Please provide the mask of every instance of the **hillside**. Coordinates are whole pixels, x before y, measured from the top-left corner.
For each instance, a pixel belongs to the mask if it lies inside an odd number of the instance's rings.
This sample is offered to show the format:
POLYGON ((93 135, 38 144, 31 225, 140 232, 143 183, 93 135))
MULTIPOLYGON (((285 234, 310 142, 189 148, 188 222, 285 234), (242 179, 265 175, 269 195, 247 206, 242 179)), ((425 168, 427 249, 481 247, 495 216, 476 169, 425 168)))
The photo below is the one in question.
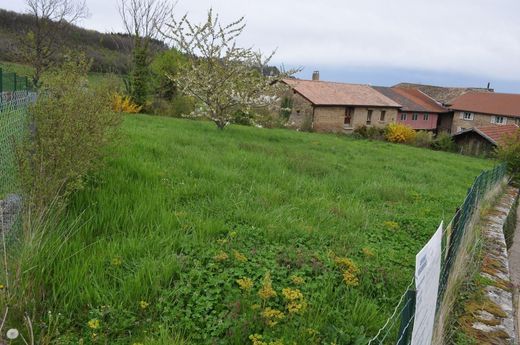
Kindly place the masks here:
POLYGON ((61 226, 52 230, 60 249, 43 250, 37 260, 43 268, 37 284, 49 292, 42 309, 64 314, 67 320, 60 331, 74 344, 80 337, 95 338, 98 343, 123 344, 137 343, 155 344, 149 339, 164 336, 163 344, 250 344, 250 334, 261 334, 266 342, 283 339, 283 344, 360 344, 375 333, 389 315, 413 275, 415 255, 433 233, 442 219, 449 220, 477 174, 492 165, 490 161, 388 143, 352 139, 348 137, 236 126, 219 132, 212 123, 140 115, 125 117, 122 141, 111 148, 112 155, 104 169, 91 178, 85 189, 75 195, 61 226))
MULTIPOLYGON (((92 71, 97 72, 128 73, 130 67, 131 57, 130 52, 132 45, 132 39, 128 34, 112 33, 101 33, 93 30, 89 30, 73 25, 69 25, 66 30, 61 31, 60 41, 64 52, 68 49, 85 52, 87 56, 93 60, 92 71)), ((24 63, 23 55, 19 43, 30 30, 34 19, 30 15, 13 12, 0 9, 0 61, 24 63)), ((165 43, 155 40, 151 44, 152 50, 157 51, 166 49, 165 43)))

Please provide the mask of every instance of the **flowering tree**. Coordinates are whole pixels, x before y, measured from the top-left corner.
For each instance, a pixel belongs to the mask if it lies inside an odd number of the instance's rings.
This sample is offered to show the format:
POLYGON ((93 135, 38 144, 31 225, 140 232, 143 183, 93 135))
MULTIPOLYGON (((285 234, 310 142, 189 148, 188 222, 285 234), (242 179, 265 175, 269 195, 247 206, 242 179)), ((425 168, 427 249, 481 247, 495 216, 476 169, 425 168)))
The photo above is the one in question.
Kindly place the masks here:
POLYGON ((297 70, 267 74, 269 69, 268 64, 273 56, 274 52, 265 58, 261 52, 248 48, 242 48, 237 45, 237 39, 245 29, 244 17, 226 25, 221 24, 218 17, 210 9, 205 23, 194 24, 189 21, 186 14, 178 21, 172 18, 171 23, 166 23, 166 31, 162 33, 166 38, 171 40, 176 49, 187 55, 191 62, 179 70, 176 76, 169 76, 176 84, 181 92, 198 100, 202 107, 199 112, 192 114, 194 116, 204 116, 215 122, 219 129, 223 129, 233 121, 234 115, 238 110, 248 113, 252 108, 269 106, 277 100, 278 90, 284 86, 277 82, 294 74, 297 70))

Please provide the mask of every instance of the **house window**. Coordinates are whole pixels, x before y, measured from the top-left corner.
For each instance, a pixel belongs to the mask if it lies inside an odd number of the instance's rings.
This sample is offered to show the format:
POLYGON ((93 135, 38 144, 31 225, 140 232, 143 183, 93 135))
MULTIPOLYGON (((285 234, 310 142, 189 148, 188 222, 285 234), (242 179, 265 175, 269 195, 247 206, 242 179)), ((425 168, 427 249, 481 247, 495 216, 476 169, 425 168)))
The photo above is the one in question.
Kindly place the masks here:
POLYGON ((344 123, 344 127, 351 127, 351 119, 352 109, 350 108, 346 108, 345 110, 344 123))
POLYGON ((491 120, 492 123, 502 125, 502 124, 506 124, 507 119, 503 116, 493 116, 491 120))
POLYGON ((471 112, 463 112, 462 117, 465 120, 473 120, 474 118, 474 114, 471 112))
POLYGON ((423 115, 423 120, 428 121, 429 119, 429 114, 427 113, 423 115))
POLYGON ((368 110, 367 117, 367 119, 366 124, 369 125, 371 124, 373 110, 368 110))
POLYGON ((406 121, 407 119, 407 114, 405 113, 401 113, 400 116, 400 120, 402 121, 406 121))
POLYGON ((414 121, 418 120, 418 114, 416 113, 415 112, 412 116, 412 120, 414 121))
POLYGON ((382 110, 380 116, 380 121, 383 122, 385 121, 386 111, 384 110, 382 110))

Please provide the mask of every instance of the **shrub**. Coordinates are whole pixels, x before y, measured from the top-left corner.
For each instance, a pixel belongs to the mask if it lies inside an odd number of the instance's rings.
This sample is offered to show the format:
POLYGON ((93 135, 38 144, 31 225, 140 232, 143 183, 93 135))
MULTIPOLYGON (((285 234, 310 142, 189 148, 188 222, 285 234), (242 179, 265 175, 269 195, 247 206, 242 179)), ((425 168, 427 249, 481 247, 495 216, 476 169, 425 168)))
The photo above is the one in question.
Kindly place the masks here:
POLYGON ((518 131, 513 135, 511 135, 504 138, 503 143, 496 149, 497 158, 502 161, 506 163, 511 174, 516 181, 520 174, 520 131, 518 131))
POLYGON ((455 151, 455 144, 450 134, 446 132, 442 132, 438 134, 437 135, 432 144, 432 148, 436 150, 451 152, 455 151))
POLYGON ((410 144, 414 142, 416 137, 416 131, 412 128, 404 124, 396 123, 392 123, 387 126, 385 133, 385 137, 389 142, 398 143, 405 143, 410 144))
POLYGON ((428 131, 418 131, 415 138, 414 145, 418 147, 431 148, 433 143, 433 133, 428 131))
POLYGON ((72 191, 82 187, 85 175, 100 162, 103 147, 113 139, 114 129, 119 125, 121 116, 111 111, 111 100, 112 92, 104 83, 97 83, 93 88, 88 84, 87 73, 90 67, 83 57, 68 58, 60 68, 49 72, 42 77, 42 85, 37 102, 28 109, 33 128, 32 136, 20 149, 20 168, 22 179, 22 185, 29 199, 28 206, 32 206, 41 211, 56 198, 63 197, 72 191))
POLYGON ((142 107, 134 103, 130 97, 119 94, 117 94, 117 93, 113 95, 112 106, 112 110, 116 112, 133 113, 138 113, 141 111, 142 107))
POLYGON ((379 140, 383 140, 384 138, 385 129, 377 127, 363 125, 355 128, 353 132, 354 135, 360 137, 370 139, 379 140))

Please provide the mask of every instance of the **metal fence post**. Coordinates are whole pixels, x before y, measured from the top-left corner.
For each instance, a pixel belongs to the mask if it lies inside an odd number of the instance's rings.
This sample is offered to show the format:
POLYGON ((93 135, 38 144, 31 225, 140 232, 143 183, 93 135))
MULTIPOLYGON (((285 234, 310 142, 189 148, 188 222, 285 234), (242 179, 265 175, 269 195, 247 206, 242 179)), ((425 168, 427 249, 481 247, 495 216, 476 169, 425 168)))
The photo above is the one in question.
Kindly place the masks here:
POLYGON ((398 340, 397 345, 407 345, 411 341, 411 337, 413 326, 412 318, 414 317, 415 312, 415 308, 416 290, 407 290, 405 297, 405 304, 403 309, 401 312, 401 321, 398 336, 398 340))

